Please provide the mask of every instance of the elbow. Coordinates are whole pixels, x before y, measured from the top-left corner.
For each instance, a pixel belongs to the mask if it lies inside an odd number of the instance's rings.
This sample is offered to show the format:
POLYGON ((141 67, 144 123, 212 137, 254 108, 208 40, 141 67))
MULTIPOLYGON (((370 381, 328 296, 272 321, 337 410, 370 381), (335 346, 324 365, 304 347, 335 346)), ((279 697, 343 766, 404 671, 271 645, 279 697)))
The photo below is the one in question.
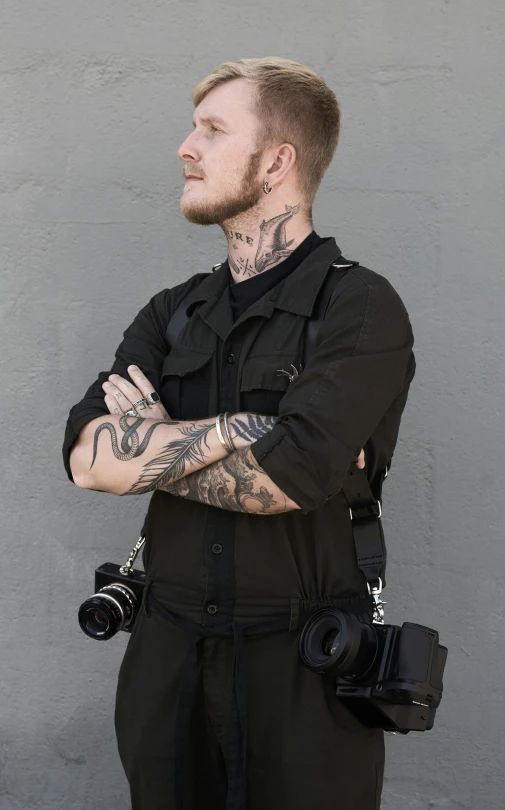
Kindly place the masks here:
POLYGON ((78 488, 88 489, 92 488, 91 476, 90 476, 89 471, 86 471, 79 457, 79 447, 74 445, 69 456, 69 463, 73 481, 78 488))
POLYGON ((91 478, 84 471, 80 470, 74 470, 71 465, 73 482, 78 488, 85 489, 93 489, 91 478))
POLYGON ((74 483, 76 486, 82 489, 93 489, 90 478, 81 472, 82 473, 76 473, 72 472, 74 483))

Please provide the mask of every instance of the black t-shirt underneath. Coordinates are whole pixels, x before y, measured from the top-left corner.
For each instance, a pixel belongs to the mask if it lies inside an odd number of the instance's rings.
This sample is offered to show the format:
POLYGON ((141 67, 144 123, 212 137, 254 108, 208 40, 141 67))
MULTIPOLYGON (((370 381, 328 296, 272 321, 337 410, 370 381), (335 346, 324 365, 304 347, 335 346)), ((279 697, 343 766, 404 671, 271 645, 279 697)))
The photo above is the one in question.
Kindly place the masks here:
MULTIPOLYGON (((255 302, 284 278, 290 274, 309 254, 325 241, 313 230, 287 258, 272 268, 241 282, 233 282, 230 273, 230 300, 233 318, 234 322, 255 302)), ((229 264, 227 259, 226 264, 229 271, 229 264)))

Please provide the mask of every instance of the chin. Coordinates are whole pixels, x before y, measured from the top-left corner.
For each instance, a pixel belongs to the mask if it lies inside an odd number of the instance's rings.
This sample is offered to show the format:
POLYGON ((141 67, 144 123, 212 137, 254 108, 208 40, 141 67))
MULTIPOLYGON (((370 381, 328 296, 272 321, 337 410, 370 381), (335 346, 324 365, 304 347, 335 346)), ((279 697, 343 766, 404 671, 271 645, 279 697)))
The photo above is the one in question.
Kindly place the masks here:
POLYGON ((205 225, 213 225, 219 223, 219 219, 216 218, 215 213, 204 204, 198 204, 194 202, 185 201, 181 201, 180 209, 183 215, 188 221, 194 224, 205 225))

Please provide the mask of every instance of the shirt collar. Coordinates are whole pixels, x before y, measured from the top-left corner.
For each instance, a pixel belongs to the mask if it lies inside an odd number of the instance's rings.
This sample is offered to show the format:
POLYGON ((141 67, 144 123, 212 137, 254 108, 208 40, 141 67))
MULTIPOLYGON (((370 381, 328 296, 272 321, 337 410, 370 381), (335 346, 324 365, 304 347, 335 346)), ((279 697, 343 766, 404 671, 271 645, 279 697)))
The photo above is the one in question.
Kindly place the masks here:
MULTIPOLYGON (((265 310, 272 311, 273 307, 308 317, 311 316, 316 298, 325 278, 330 265, 341 256, 341 251, 333 237, 329 237, 306 257, 288 276, 278 284, 282 286, 276 301, 272 303, 269 298, 278 285, 271 290, 257 302, 249 308, 248 313, 261 314, 265 310)), ((229 270, 226 262, 216 267, 214 272, 208 275, 188 296, 186 300, 186 314, 190 315, 195 303, 209 301, 213 298, 220 299, 229 283, 229 270)))

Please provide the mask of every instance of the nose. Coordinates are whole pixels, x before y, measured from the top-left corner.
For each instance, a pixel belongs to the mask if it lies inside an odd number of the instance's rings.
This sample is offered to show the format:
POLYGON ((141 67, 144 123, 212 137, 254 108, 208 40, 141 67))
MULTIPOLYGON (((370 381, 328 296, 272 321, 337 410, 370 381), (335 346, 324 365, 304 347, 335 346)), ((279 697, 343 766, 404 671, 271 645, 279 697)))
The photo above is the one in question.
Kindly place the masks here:
POLYGON ((180 159, 184 161, 190 161, 194 163, 197 163, 199 159, 199 155, 193 138, 194 133, 190 133, 190 134, 181 145, 178 150, 177 154, 180 159))

